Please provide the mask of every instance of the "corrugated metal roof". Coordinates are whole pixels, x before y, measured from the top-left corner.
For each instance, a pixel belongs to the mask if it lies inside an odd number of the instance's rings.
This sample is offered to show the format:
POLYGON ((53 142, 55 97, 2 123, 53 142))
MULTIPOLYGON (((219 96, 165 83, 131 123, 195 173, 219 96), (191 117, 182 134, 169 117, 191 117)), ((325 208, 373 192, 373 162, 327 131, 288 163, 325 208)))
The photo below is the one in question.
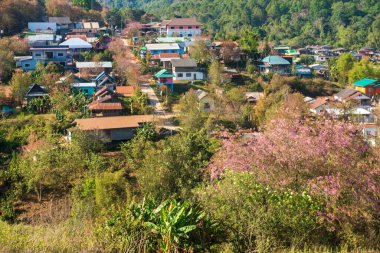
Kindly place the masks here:
POLYGON ((279 56, 275 55, 271 56, 268 56, 261 60, 263 61, 261 62, 268 63, 271 65, 290 65, 290 62, 279 56))
POLYGON ((154 122, 154 115, 134 115, 132 116, 127 116, 105 117, 94 118, 78 119, 75 120, 80 130, 94 130, 113 129, 134 128, 139 127, 140 124, 147 122, 154 122))
POLYGON ((112 62, 76 62, 76 67, 79 68, 112 68, 112 62))
POLYGON ((358 86, 365 87, 363 86, 373 85, 377 83, 377 80, 375 79, 371 79, 366 78, 362 79, 353 83, 354 86, 358 86))
POLYGON ((146 44, 145 46, 149 51, 152 50, 179 50, 180 48, 178 44, 176 43, 158 43, 156 44, 146 44))

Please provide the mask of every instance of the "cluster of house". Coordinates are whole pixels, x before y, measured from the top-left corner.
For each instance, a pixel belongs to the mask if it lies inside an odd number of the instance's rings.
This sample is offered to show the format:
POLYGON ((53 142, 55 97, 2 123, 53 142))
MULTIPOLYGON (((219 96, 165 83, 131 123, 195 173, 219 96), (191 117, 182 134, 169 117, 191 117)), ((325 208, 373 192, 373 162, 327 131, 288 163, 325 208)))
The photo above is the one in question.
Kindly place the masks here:
POLYGON ((160 37, 191 37, 198 36, 202 34, 202 28, 203 24, 197 21, 195 17, 190 18, 176 18, 169 20, 164 20, 161 22, 152 22, 147 24, 137 23, 133 23, 133 26, 138 27, 139 30, 144 33, 153 33, 160 37))
POLYGON ((318 115, 323 114, 327 114, 334 118, 338 118, 345 117, 353 122, 361 123, 363 130, 363 134, 367 137, 371 144, 375 144, 375 139, 377 135, 377 128, 375 124, 377 119, 375 113, 375 96, 380 95, 380 82, 374 79, 363 79, 355 82, 348 88, 346 88, 331 96, 327 96, 314 98, 305 97, 305 101, 308 103, 310 111, 318 115))
MULTIPOLYGON (((66 139, 71 141, 73 135, 78 131, 83 131, 88 133, 91 137, 103 142, 107 142, 127 140, 131 139, 139 128, 145 123, 154 121, 154 115, 127 115, 127 110, 126 105, 123 99, 132 97, 137 89, 133 86, 117 86, 113 77, 108 74, 105 69, 99 74, 93 77, 89 82, 78 75, 74 74, 61 78, 59 82, 63 82, 70 80, 72 89, 72 93, 81 92, 91 99, 86 108, 90 114, 90 118, 76 119, 74 122, 74 126, 68 129, 66 139)), ((49 95, 44 86, 36 84, 32 84, 27 92, 25 96, 25 103, 29 104, 33 99, 42 98, 49 95)))
MULTIPOLYGON (((293 74, 297 76, 311 76, 313 73, 327 78, 329 74, 329 69, 327 65, 328 60, 339 57, 342 54, 350 51, 344 48, 334 48, 328 45, 319 46, 317 45, 306 46, 305 48, 292 48, 286 45, 274 46, 273 51, 276 53, 261 60, 261 64, 259 66, 259 70, 261 74, 275 73, 277 74, 288 75, 293 74), (315 63, 308 66, 303 65, 299 63, 301 55, 308 55, 313 57, 315 63), (292 65, 295 65, 295 71, 292 70, 292 65)), ((380 60, 380 51, 376 51, 375 49, 368 47, 364 47, 355 52, 351 52, 353 57, 358 61, 365 57, 366 57, 375 62, 380 60)))
MULTIPOLYGON (((102 51, 108 48, 111 38, 107 33, 107 27, 100 27, 98 22, 71 22, 68 17, 49 17, 48 22, 28 22, 28 30, 23 33, 30 46, 30 55, 26 56, 16 57, 16 66, 22 68, 23 71, 35 71, 38 61, 45 65, 51 62, 61 64, 70 74, 61 78, 57 83, 69 84, 71 88, 70 94, 82 93, 91 101, 85 106, 91 116, 88 118, 75 120, 73 128, 68 129, 67 140, 71 140, 73 134, 78 130, 86 132, 104 142, 118 141, 131 139, 138 128, 143 124, 154 120, 153 115, 128 115, 125 99, 133 96, 136 90, 134 86, 120 86, 113 70, 112 62, 87 62, 79 61, 79 57, 83 52, 92 51, 102 51)), ((25 95, 23 106, 33 105, 32 100, 48 97, 48 90, 41 84, 31 84, 25 95)), ((11 97, 11 93, 7 86, 0 86, 4 95, 0 99, 1 116, 14 112, 14 102, 11 97)))
POLYGON ((55 62, 60 64, 66 69, 71 69, 74 65, 74 59, 84 52, 92 50, 103 50, 108 48, 111 38, 107 33, 107 27, 100 27, 98 22, 71 22, 69 17, 49 17, 48 22, 28 22, 28 30, 23 33, 28 42, 30 47, 30 55, 15 57, 16 67, 20 67, 25 71, 35 70, 37 62, 41 62, 46 65, 50 62, 55 62))

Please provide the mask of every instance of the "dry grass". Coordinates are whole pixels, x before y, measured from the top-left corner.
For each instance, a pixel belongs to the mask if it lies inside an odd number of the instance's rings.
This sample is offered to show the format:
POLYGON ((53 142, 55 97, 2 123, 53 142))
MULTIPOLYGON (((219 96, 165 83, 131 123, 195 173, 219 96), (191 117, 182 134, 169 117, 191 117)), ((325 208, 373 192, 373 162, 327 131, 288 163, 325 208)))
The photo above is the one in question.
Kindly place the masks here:
POLYGON ((36 226, 19 224, 11 225, 0 221, 0 252, 87 252, 94 251, 96 240, 94 233, 95 229, 93 221, 81 221, 69 220, 55 225, 38 225, 36 226))

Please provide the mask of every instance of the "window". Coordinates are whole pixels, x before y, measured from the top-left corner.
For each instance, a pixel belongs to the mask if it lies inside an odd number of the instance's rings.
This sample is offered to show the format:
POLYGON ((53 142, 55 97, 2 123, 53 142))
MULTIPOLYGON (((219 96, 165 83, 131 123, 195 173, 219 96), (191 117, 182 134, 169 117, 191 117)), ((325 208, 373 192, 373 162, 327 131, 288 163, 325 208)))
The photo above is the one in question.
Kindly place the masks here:
POLYGON ((199 29, 199 26, 196 26, 196 29, 199 29))
POLYGON ((186 77, 191 77, 191 73, 186 73, 186 77))
POLYGON ((53 57, 53 52, 45 52, 45 58, 50 59, 54 58, 53 57))
POLYGON ((188 29, 192 29, 192 26, 188 26, 188 29))
POLYGON ((40 53, 36 53, 35 57, 36 56, 37 57, 41 57, 41 54, 40 53))
POLYGON ((368 92, 373 92, 373 88, 371 86, 369 89, 368 87, 368 92))
POLYGON ((192 34, 188 34, 188 37, 192 37, 192 34))
POLYGON ((183 26, 179 26, 179 29, 183 29, 183 26))
POLYGON ((59 58, 60 57, 64 56, 64 54, 62 53, 58 53, 59 58))
POLYGON ((25 64, 25 67, 30 67, 30 64, 25 64))
POLYGON ((175 27, 173 26, 171 26, 170 29, 175 29, 175 27))
POLYGON ((183 77, 183 73, 178 73, 177 77, 178 76, 179 77, 183 77))

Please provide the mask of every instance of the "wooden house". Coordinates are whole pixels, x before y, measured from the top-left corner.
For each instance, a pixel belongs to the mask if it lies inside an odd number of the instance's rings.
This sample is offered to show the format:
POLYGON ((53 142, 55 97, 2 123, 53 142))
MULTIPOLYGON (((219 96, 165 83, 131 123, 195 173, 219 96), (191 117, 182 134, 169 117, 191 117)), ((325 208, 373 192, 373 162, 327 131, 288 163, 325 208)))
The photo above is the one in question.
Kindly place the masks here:
POLYGON ((363 79, 362 79, 353 83, 352 86, 357 90, 363 93, 364 94, 372 96, 375 95, 380 95, 380 82, 375 79, 371 79, 365 78, 363 79))

